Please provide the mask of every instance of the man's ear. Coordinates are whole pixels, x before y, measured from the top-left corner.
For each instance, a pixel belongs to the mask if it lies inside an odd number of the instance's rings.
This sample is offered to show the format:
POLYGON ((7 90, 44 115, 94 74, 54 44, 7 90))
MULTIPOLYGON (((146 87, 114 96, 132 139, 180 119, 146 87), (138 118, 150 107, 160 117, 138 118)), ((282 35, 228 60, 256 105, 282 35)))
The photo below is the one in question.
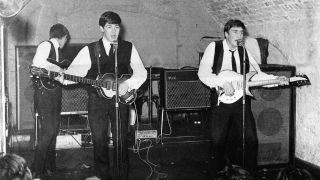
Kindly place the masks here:
POLYGON ((98 26, 100 27, 100 31, 103 32, 104 32, 104 28, 102 26, 98 26))
POLYGON ((228 32, 224 32, 224 37, 227 38, 228 38, 228 34, 229 36, 228 32))

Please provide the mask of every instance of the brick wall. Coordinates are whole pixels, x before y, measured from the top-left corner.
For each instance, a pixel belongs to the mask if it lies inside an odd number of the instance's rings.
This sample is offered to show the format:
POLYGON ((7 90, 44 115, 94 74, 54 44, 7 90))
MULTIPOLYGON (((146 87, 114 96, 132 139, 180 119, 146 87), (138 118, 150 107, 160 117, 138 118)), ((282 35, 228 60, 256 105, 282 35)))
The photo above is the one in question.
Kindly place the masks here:
POLYGON ((217 22, 224 24, 228 19, 233 18, 238 18, 251 25, 255 24, 259 24, 278 21, 300 20, 312 17, 313 18, 320 18, 319 14, 315 14, 312 12, 320 8, 320 1, 314 0, 204 0, 207 8, 208 13, 209 13, 214 17, 217 22))

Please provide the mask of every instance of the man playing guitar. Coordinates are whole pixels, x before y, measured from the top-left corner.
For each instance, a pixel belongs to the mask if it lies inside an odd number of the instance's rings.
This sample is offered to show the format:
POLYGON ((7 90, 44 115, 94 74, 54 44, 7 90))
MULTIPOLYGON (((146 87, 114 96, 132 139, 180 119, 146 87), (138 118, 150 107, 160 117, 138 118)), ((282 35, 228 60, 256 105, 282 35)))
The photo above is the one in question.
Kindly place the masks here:
POLYGON ((256 128, 250 105, 250 98, 247 98, 245 109, 245 119, 243 120, 242 81, 243 83, 241 74, 246 74, 250 71, 255 71, 256 75, 250 80, 273 79, 278 79, 278 85, 286 85, 288 82, 286 77, 279 77, 263 73, 250 53, 243 48, 243 39, 246 34, 246 28, 242 21, 232 19, 227 22, 224 27, 224 33, 225 39, 221 41, 211 42, 206 49, 199 66, 198 77, 204 84, 213 89, 212 98, 212 106, 210 115, 212 145, 212 154, 213 158, 209 160, 210 168, 209 172, 212 173, 210 178, 214 178, 217 172, 223 169, 227 165, 233 164, 240 165, 244 165, 244 168, 250 172, 254 176, 256 172, 257 164, 258 142, 256 128), (245 141, 245 148, 249 150, 245 151, 245 160, 242 155, 243 149, 241 146, 245 141), (238 91, 241 95, 230 99, 227 98, 234 96, 238 91), (246 138, 241 138, 244 133, 246 138), (246 126, 243 129, 243 121, 246 126))
MULTIPOLYGON (((32 168, 35 178, 43 178, 49 175, 55 170, 56 166, 55 160, 56 156, 55 148, 56 144, 56 138, 59 130, 61 107, 61 99, 62 93, 61 84, 57 81, 47 78, 37 77, 33 77, 35 88, 34 100, 36 112, 39 114, 39 126, 38 141, 36 145, 34 160, 32 168)), ((68 41, 70 37, 68 29, 63 24, 56 24, 51 27, 49 32, 50 38, 48 41, 44 41, 39 44, 35 55, 33 59, 33 66, 45 68, 49 70, 62 71, 69 63, 62 60, 61 51, 60 49, 63 48, 68 41)))
MULTIPOLYGON (((65 74, 80 76, 97 83, 87 88, 89 97, 88 104, 88 117, 92 134, 93 144, 95 176, 96 179, 110 179, 114 171, 120 169, 111 169, 109 159, 109 150, 107 133, 109 124, 108 121, 111 120, 111 131, 114 139, 119 139, 115 136, 118 134, 117 130, 115 98, 108 98, 107 91, 118 85, 114 83, 108 83, 115 78, 123 79, 122 77, 127 74, 133 74, 124 81, 119 81, 119 96, 125 95, 126 93, 139 88, 147 78, 147 72, 144 66, 136 48, 131 42, 125 41, 119 38, 119 34, 121 29, 121 17, 116 13, 108 11, 100 15, 99 23, 99 27, 102 34, 102 38, 95 42, 90 43, 81 49, 69 67, 65 72, 65 74), (116 69, 117 64, 118 78, 114 76, 116 69), (113 78, 109 79, 112 75, 113 73, 113 78), (99 87, 103 87, 101 90, 99 87)), ((120 118, 119 119, 121 125, 119 128, 121 136, 119 143, 114 143, 114 151, 118 149, 118 146, 124 150, 119 154, 121 167, 121 180, 126 180, 128 173, 127 134, 129 111, 129 106, 125 103, 119 103, 118 106, 120 118)), ((63 84, 70 84, 75 82, 68 79, 59 78, 63 84)), ((117 162, 116 156, 118 152, 113 152, 114 162, 117 162)))

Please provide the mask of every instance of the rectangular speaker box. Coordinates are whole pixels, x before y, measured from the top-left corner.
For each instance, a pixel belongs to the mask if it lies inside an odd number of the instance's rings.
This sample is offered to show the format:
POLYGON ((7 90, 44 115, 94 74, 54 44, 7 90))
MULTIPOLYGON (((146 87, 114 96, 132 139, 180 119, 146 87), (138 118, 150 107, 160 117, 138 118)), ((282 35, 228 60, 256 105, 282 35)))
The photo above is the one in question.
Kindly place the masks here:
POLYGON ((201 82, 198 77, 197 73, 199 69, 165 69, 161 72, 160 79, 160 103, 162 107, 166 110, 191 109, 197 109, 206 108, 210 107, 210 89, 201 82))
MULTIPOLYGON (((37 46, 33 45, 25 45, 21 46, 15 46, 16 56, 16 118, 12 118, 12 122, 10 124, 17 127, 18 130, 25 129, 33 129, 35 124, 34 99, 34 90, 33 83, 30 76, 29 68, 32 63, 33 58, 36 52, 37 46)), ((63 90, 62 108, 62 112, 73 112, 86 111, 86 107, 83 106, 86 102, 85 98, 87 98, 85 90, 81 87, 76 86, 74 87, 70 87, 66 86, 63 90)), ((84 45, 80 44, 71 44, 63 49, 64 58, 72 61, 79 51, 84 45)), ((9 110, 13 111, 12 109, 9 110)))
MULTIPOLYGON (((253 113, 256 123, 259 147, 258 148, 258 165, 286 165, 292 162, 294 150, 294 127, 295 87, 279 87, 277 88, 256 88, 251 90, 255 98, 251 103, 253 113)), ((283 76, 290 77, 295 75, 295 67, 291 66, 275 65, 261 65, 261 70, 269 74, 273 74, 279 76, 283 76)))
MULTIPOLYGON (((16 125, 18 129, 33 129, 35 121, 34 102, 34 90, 33 83, 31 79, 29 71, 29 67, 32 63, 33 58, 36 51, 36 46, 30 46, 16 46, 15 50, 16 62, 16 118, 10 119, 14 122, 9 123, 14 126, 16 125)), ((11 113, 14 114, 14 112, 11 113)))
POLYGON ((62 96, 61 113, 62 115, 67 114, 83 114, 87 113, 88 95, 84 85, 78 84, 74 85, 64 86, 62 90, 62 96))

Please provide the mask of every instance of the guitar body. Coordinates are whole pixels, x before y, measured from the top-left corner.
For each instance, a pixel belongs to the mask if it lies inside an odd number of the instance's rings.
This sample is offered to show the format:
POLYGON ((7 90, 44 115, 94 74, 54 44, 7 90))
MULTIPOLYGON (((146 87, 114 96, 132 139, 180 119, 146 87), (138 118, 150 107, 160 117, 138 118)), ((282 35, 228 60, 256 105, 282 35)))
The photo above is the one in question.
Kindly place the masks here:
MULTIPOLYGON (((223 89, 219 87, 218 91, 219 97, 219 101, 224 103, 227 104, 231 104, 235 102, 241 98, 242 96, 243 98, 243 85, 242 87, 243 81, 243 75, 240 74, 233 71, 225 70, 227 71, 221 71, 218 76, 221 78, 222 78, 231 83, 235 90, 233 95, 232 96, 228 96, 224 94, 223 89)), ((246 74, 246 85, 250 80, 256 73, 257 72, 255 72, 250 72, 246 74)), ((246 86, 246 90, 245 91, 246 95, 253 96, 249 90, 249 86, 246 86)))
MULTIPOLYGON (((107 74, 104 74, 100 77, 98 77, 98 82, 99 80, 102 84, 102 86, 95 86, 96 89, 100 97, 106 98, 109 99, 113 98, 116 94, 116 89, 115 78, 114 74, 110 73, 105 73, 107 74)), ((124 104, 130 104, 134 102, 137 96, 135 89, 130 91, 127 91, 125 95, 119 96, 119 102, 123 103, 124 104)), ((118 84, 120 84, 131 77, 131 76, 127 74, 123 74, 118 80, 118 84)))
POLYGON ((43 87, 48 90, 52 90, 58 87, 59 85, 60 87, 60 83, 58 81, 51 79, 43 77, 40 77, 40 81, 42 86, 43 87))
MULTIPOLYGON (((49 73, 47 76, 43 76, 35 77, 35 84, 40 88, 44 88, 48 90, 52 90, 61 85, 60 82, 57 81, 53 79, 56 76, 51 76, 49 73)), ((58 62, 54 59, 48 58, 47 61, 60 67, 61 69, 61 70, 69 66, 71 62, 68 60, 64 60, 60 62, 58 62)), ((36 75, 38 75, 37 73, 36 75)))
POLYGON ((40 88, 44 88, 48 90, 53 90, 57 88, 57 87, 61 85, 60 82, 57 81, 53 79, 45 77, 33 77, 33 82, 36 87, 37 85, 37 88, 42 89, 40 88))

